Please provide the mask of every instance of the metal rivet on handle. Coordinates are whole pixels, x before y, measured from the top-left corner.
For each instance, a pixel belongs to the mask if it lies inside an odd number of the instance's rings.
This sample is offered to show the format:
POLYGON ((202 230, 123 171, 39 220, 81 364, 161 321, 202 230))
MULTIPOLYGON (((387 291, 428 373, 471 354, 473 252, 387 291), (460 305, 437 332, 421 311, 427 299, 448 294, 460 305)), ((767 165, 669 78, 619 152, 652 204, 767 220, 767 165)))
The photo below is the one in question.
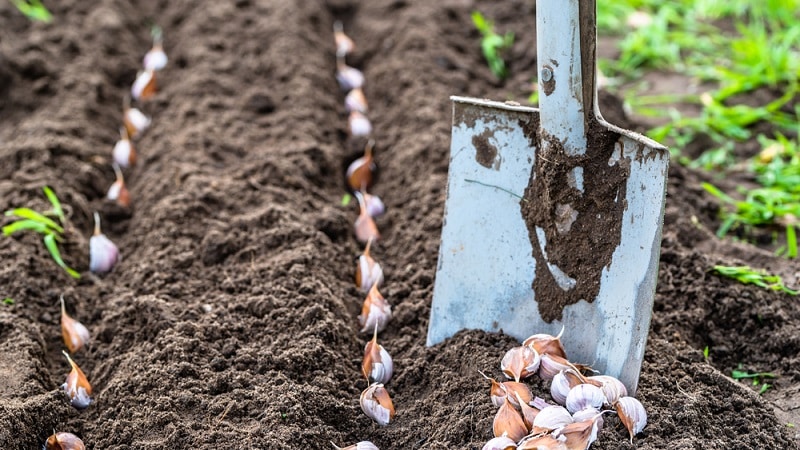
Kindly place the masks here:
POLYGON ((544 82, 549 82, 552 78, 553 74, 552 70, 548 67, 544 67, 541 72, 541 80, 544 82))

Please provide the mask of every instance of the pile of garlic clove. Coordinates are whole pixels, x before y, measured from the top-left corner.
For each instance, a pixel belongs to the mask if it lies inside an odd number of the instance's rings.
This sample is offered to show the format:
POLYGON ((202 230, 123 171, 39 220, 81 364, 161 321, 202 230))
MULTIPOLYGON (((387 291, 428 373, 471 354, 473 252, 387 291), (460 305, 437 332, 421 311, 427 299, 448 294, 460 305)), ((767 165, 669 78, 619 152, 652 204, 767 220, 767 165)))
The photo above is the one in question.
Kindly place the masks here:
POLYGON ((536 334, 525 340, 522 345, 509 350, 501 361, 501 371, 510 381, 501 382, 484 375, 491 383, 490 393, 492 402, 498 409, 493 422, 494 437, 484 445, 483 450, 587 450, 595 440, 604 423, 603 418, 604 414, 617 414, 629 433, 631 441, 647 425, 647 414, 642 404, 633 397, 629 397, 625 386, 616 378, 606 375, 584 375, 592 370, 588 367, 572 363, 568 360, 559 336, 536 334), (534 397, 527 386, 520 381, 535 374, 545 380, 549 380, 551 398, 558 404, 550 404, 542 398, 534 397))

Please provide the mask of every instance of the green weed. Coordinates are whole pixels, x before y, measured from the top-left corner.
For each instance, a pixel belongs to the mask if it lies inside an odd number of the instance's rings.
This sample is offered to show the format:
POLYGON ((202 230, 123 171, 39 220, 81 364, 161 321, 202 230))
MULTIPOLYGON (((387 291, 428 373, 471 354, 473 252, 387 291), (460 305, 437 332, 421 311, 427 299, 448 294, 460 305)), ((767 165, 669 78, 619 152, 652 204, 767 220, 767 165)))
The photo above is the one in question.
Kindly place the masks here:
POLYGON ((760 372, 752 373, 742 370, 742 366, 741 363, 737 369, 732 370, 731 377, 736 380, 750 379, 754 388, 759 386, 759 394, 762 394, 768 390, 772 386, 763 380, 776 378, 775 374, 768 372, 760 372))
POLYGON ((29 19, 33 21, 37 21, 48 22, 52 21, 52 16, 48 9, 42 4, 40 0, 11 0, 12 4, 24 15, 29 19))
POLYGON ((728 266, 716 265, 711 269, 719 275, 737 280, 743 284, 753 284, 760 287, 777 291, 781 291, 793 295, 798 295, 798 291, 787 288, 784 284, 780 276, 768 274, 766 271, 753 269, 748 266, 728 266))
POLYGON ((494 29, 494 23, 486 18, 478 11, 473 11, 471 16, 473 23, 482 36, 481 41, 481 49, 490 69, 495 76, 500 79, 504 79, 507 75, 507 69, 502 54, 513 45, 514 39, 514 32, 508 32, 503 35, 497 34, 494 29))

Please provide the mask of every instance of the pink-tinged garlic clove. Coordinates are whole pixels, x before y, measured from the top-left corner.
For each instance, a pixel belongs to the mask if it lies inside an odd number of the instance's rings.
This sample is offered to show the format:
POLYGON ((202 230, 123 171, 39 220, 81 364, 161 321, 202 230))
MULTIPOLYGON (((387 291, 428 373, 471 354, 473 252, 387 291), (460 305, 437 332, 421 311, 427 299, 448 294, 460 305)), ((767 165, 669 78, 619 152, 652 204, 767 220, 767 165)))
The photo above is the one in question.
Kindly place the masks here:
POLYGON ((361 71, 345 64, 341 59, 337 65, 336 78, 342 90, 347 91, 358 88, 362 88, 364 84, 365 78, 361 71))
POLYGON ((130 138, 134 138, 147 129, 151 124, 151 119, 148 117, 137 108, 131 108, 126 106, 123 111, 123 122, 127 132, 127 134, 130 138))
POLYGON ((61 387, 65 392, 70 400, 71 405, 77 409, 84 409, 89 406, 92 401, 91 397, 92 389, 85 375, 82 371, 66 352, 62 352, 71 366, 71 370, 67 377, 65 382, 61 387))
POLYGON ((347 185, 355 192, 364 191, 370 188, 374 180, 374 175, 377 170, 377 166, 374 161, 373 152, 375 141, 370 139, 365 146, 364 155, 353 161, 348 167, 346 173, 347 185))
POLYGON ((629 432, 631 444, 634 436, 642 431, 647 424, 647 413, 642 404, 636 398, 626 396, 618 399, 614 406, 621 421, 629 432))
POLYGON ((355 280, 356 287, 360 288, 364 292, 368 292, 374 284, 380 286, 384 279, 383 273, 381 265, 374 260, 370 254, 372 239, 369 239, 362 255, 360 255, 357 261, 355 280))
POLYGON ((506 436, 517 442, 529 433, 520 414, 506 397, 502 406, 498 409, 493 422, 493 430, 495 437, 506 436))
POLYGON ((606 405, 613 405, 620 398, 628 395, 627 390, 623 383, 616 378, 606 375, 598 375, 587 377, 588 381, 597 382, 601 383, 600 387, 606 398, 606 405))
POLYGON ((113 166, 115 171, 116 179, 114 183, 110 187, 107 193, 107 198, 118 203, 121 206, 126 208, 130 206, 130 195, 125 183, 123 175, 119 167, 115 163, 113 166))
POLYGON ((499 436, 501 437, 496 437, 487 442, 482 448, 482 450, 516 450, 517 448, 516 442, 507 436, 499 436))
POLYGON ((85 450, 85 446, 82 440, 72 433, 62 432, 58 432, 48 437, 43 450, 85 450))
POLYGON ((333 26, 334 32, 334 40, 336 48, 336 53, 337 57, 342 58, 348 54, 353 52, 355 48, 355 45, 352 39, 344 33, 342 21, 336 21, 333 26))
POLYGON ((596 440, 598 428, 595 419, 588 419, 583 421, 569 424, 554 433, 554 437, 558 439, 564 439, 564 443, 569 450, 588 450, 592 443, 596 440))
POLYGON ((364 137, 369 136, 372 132, 372 126, 370 120, 362 113, 358 111, 351 111, 348 118, 348 129, 351 136, 356 137, 364 137))
MULTIPOLYGON (((589 408, 578 411, 573 414, 573 418, 574 422, 581 422, 586 420, 591 419, 596 421, 597 429, 598 433, 603 428, 604 422, 603 416, 603 411, 597 410, 592 408, 589 408)), ((610 412, 610 410, 606 410, 606 412, 610 412)))
POLYGON ((379 425, 383 426, 388 425, 395 415, 395 410, 391 398, 383 385, 384 384, 376 383, 371 385, 361 393, 360 404, 363 412, 379 425))
POLYGON ((591 384, 580 384, 571 388, 566 398, 565 406, 570 413, 574 413, 581 410, 589 408, 599 410, 604 404, 606 399, 601 389, 591 384))
POLYGON ((345 107, 348 112, 356 111, 365 114, 368 112, 368 105, 365 94, 361 88, 355 88, 350 91, 347 94, 344 101, 345 107))
POLYGON ((541 355, 538 373, 541 378, 545 380, 552 380, 557 373, 564 371, 575 370, 575 366, 565 359, 555 355, 545 353, 541 355))
POLYGON ((100 220, 99 216, 95 211, 94 215, 95 223, 95 229, 94 234, 90 239, 90 271, 94 273, 106 273, 112 270, 114 266, 119 260, 119 251, 116 245, 101 232, 100 227, 100 220))
POLYGON ((554 336, 546 334, 535 334, 523 341, 523 345, 531 347, 541 355, 547 354, 557 356, 567 360, 566 353, 560 340, 560 338, 564 332, 563 326, 562 329, 557 336, 554 336))
POLYGON ((123 168, 129 167, 135 164, 137 156, 135 149, 128 135, 126 126, 120 129, 120 139, 116 142, 112 152, 114 162, 119 166, 123 168))
POLYGON ((391 307, 378 290, 377 285, 373 285, 368 294, 362 306, 362 311, 358 318, 359 322, 362 327, 361 332, 366 332, 375 330, 376 326, 379 333, 385 328, 392 316, 391 307))
POLYGON ((75 353, 87 344, 91 338, 88 330, 83 324, 69 316, 66 311, 63 294, 60 298, 61 302, 61 323, 62 337, 65 344, 70 353, 75 353))
POLYGON ((537 434, 524 438, 518 445, 517 450, 571 450, 561 441, 548 434, 537 434))
POLYGON ((391 379, 393 372, 393 361, 391 357, 384 347, 377 342, 377 325, 372 340, 366 344, 362 366, 362 372, 367 379, 368 383, 377 383, 386 384, 391 379))
POLYGON ((574 422, 573 418, 567 409, 561 406, 553 405, 540 410, 533 422, 534 426, 532 430, 533 433, 557 431, 567 425, 574 422))
POLYGON ((377 240, 381 237, 373 218, 367 212, 365 199, 360 192, 356 192, 355 195, 358 200, 360 209, 359 215, 354 223, 354 227, 356 238, 359 242, 364 243, 377 240))
POLYGON ((385 213, 385 206, 382 200, 376 195, 369 194, 365 192, 363 192, 367 214, 374 218, 377 218, 385 213))
POLYGON ((155 71, 151 69, 139 72, 131 88, 131 97, 135 100, 145 101, 151 98, 155 95, 157 88, 155 71))
POLYGON ((536 351, 526 346, 518 346, 510 350, 506 353, 501 361, 501 369, 506 377, 514 380, 518 382, 522 379, 526 378, 534 374, 538 371, 540 363, 540 356, 536 351))

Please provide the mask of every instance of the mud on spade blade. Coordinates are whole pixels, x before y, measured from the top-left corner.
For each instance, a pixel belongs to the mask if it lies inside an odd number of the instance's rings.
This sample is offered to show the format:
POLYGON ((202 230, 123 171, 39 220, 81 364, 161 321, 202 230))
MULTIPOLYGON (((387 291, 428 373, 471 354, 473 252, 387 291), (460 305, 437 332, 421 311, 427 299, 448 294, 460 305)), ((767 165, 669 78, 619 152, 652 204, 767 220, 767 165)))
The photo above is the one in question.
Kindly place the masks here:
POLYGON ((594 51, 595 39, 595 1, 570 0, 567 13, 564 0, 538 0, 537 9, 538 70, 540 75, 540 109, 454 96, 450 162, 444 220, 427 343, 434 346, 462 329, 501 331, 522 340, 535 333, 557 334, 564 327, 563 341, 570 361, 591 365, 600 372, 618 377, 633 394, 636 389, 652 311, 659 255, 669 151, 650 139, 605 123, 596 107, 594 51))

